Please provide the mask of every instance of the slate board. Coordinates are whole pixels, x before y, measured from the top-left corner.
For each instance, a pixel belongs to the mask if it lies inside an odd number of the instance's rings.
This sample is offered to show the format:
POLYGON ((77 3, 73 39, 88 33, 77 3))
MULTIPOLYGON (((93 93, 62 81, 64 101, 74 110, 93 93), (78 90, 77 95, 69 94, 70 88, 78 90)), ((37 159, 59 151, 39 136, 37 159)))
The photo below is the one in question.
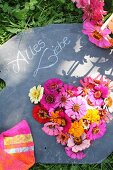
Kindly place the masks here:
POLYGON ((97 72, 107 75, 109 78, 113 80, 113 50, 107 50, 101 49, 92 44, 88 41, 87 37, 82 34, 82 24, 63 24, 59 25, 50 25, 45 27, 39 28, 30 29, 17 35, 12 38, 7 42, 0 47, 0 71, 1 69, 0 77, 6 81, 7 86, 0 94, 0 132, 6 130, 25 118, 29 122, 32 132, 35 144, 35 153, 37 162, 46 163, 71 163, 75 164, 84 163, 99 163, 109 155, 113 150, 113 120, 107 127, 107 132, 103 138, 94 142, 90 148, 86 150, 87 157, 80 161, 75 160, 71 159, 65 154, 64 149, 60 144, 57 144, 54 137, 50 137, 43 133, 41 130, 42 125, 39 124, 32 118, 31 113, 33 105, 30 102, 28 96, 29 89, 35 85, 42 84, 49 78, 57 77, 61 79, 67 83, 79 84, 79 79, 87 75, 97 72))

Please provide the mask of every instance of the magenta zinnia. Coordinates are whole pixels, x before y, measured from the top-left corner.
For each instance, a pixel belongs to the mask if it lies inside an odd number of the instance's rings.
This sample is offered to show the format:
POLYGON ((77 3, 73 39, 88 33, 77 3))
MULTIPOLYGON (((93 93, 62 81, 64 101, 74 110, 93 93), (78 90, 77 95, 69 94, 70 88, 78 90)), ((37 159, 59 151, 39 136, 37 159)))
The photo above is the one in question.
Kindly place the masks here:
POLYGON ((44 90, 48 92, 59 92, 63 84, 63 83, 60 79, 56 78, 54 78, 47 80, 44 84, 44 90))
POLYGON ((58 93, 53 92, 55 93, 45 92, 47 93, 44 93, 42 98, 40 102, 41 104, 42 105, 48 110, 53 107, 54 107, 57 94, 58 93))
POLYGON ((91 140, 95 140, 102 137, 105 133, 106 131, 106 123, 102 122, 101 122, 98 124, 94 123, 90 125, 90 128, 88 132, 87 133, 87 138, 91 140))
POLYGON ((111 44, 108 39, 108 35, 112 32, 110 30, 106 28, 107 29, 101 30, 101 26, 94 25, 92 22, 87 22, 87 21, 83 23, 83 33, 87 35, 88 35, 90 41, 96 45, 103 48, 107 48, 111 46, 111 44))

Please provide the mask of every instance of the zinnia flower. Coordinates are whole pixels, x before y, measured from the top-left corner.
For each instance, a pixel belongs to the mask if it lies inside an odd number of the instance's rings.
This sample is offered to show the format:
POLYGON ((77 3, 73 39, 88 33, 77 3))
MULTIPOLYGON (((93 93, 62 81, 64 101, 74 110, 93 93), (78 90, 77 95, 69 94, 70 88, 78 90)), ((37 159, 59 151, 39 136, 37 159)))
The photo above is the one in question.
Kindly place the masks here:
POLYGON ((110 113, 113 113, 113 92, 110 92, 109 96, 104 100, 105 104, 105 105, 108 109, 110 113))
POLYGON ((30 91, 28 95, 29 96, 32 103, 34 102, 34 104, 38 104, 37 103, 41 101, 39 100, 41 100, 43 95, 44 89, 45 88, 41 87, 41 85, 36 86, 38 87, 34 86, 34 87, 30 89, 30 91))
POLYGON ((55 111, 57 112, 52 112, 51 115, 51 121, 58 124, 63 127, 63 131, 61 132, 65 133, 68 132, 68 131, 71 126, 71 120, 69 116, 68 118, 68 114, 67 116, 63 111, 55 111))
POLYGON ((73 149, 71 150, 76 153, 80 151, 85 150, 87 147, 88 149, 90 145, 90 141, 91 140, 87 139, 85 134, 83 134, 83 135, 79 137, 76 137, 70 136, 70 138, 68 139, 67 146, 73 149))
POLYGON ((90 2, 89 0, 71 0, 74 4, 76 1, 77 4, 75 5, 79 8, 83 8, 87 5, 91 3, 90 2))
POLYGON ((94 123, 90 125, 90 128, 88 132, 87 133, 87 138, 91 140, 95 140, 102 137, 105 133, 106 131, 106 123, 102 122, 101 122, 98 124, 94 123))
POLYGON ((100 0, 89 0, 90 3, 86 3, 82 8, 84 13, 84 16, 83 17, 89 20, 91 20, 96 23, 103 19, 104 16, 102 15, 106 15, 106 10, 105 12, 103 8, 104 6, 104 2, 100 0))
POLYGON ((82 118, 85 119, 91 122, 92 123, 101 121, 100 120, 99 111, 96 109, 90 109, 92 110, 88 109, 86 115, 82 118))
POLYGON ((62 132, 57 135, 59 136, 56 136, 57 143, 61 143, 62 145, 66 145, 69 137, 68 138, 68 134, 62 133, 62 132))
POLYGON ((77 96, 81 93, 81 87, 74 87, 73 85, 69 84, 64 84, 61 90, 61 92, 64 92, 62 93, 66 92, 70 97, 77 96))
POLYGON ((38 106, 40 105, 36 105, 33 107, 32 114, 33 118, 40 123, 45 123, 49 121, 50 121, 49 114, 48 116, 48 111, 43 107, 38 106))
POLYGON ((60 92, 56 98, 55 104, 55 108, 58 107, 64 107, 69 99, 70 96, 65 92, 60 92))
POLYGON ((78 121, 73 121, 75 122, 71 124, 71 128, 69 130, 69 134, 73 135, 75 137, 80 137, 84 132, 83 124, 82 120, 78 121))
POLYGON ((44 87, 45 91, 50 92, 59 92, 63 84, 63 83, 60 79, 56 78, 53 78, 48 80, 44 83, 44 87))
POLYGON ((47 92, 45 93, 44 93, 42 98, 40 102, 41 104, 42 105, 48 110, 52 108, 54 108, 56 98, 57 94, 58 93, 53 92, 55 93, 51 93, 47 92))
POLYGON ((109 123, 109 121, 113 119, 113 117, 109 112, 108 110, 104 109, 99 109, 99 113, 100 117, 101 120, 107 123, 109 123))
POLYGON ((60 127, 57 123, 47 122, 49 123, 45 123, 43 128, 42 129, 45 133, 51 136, 55 136, 59 134, 63 129, 64 128, 60 127))
POLYGON ((77 159, 80 160, 82 159, 87 155, 82 152, 80 152, 76 153, 72 151, 72 148, 66 147, 65 146, 65 151, 68 156, 73 159, 77 159))
POLYGON ((108 87, 100 85, 96 86, 95 86, 93 90, 89 92, 88 97, 88 98, 93 105, 96 106, 100 106, 104 105, 104 97, 105 99, 108 95, 109 94, 108 87))
POLYGON ((84 99, 80 96, 76 97, 74 97, 69 99, 69 102, 68 100, 65 106, 65 110, 66 108, 65 112, 68 116, 74 119, 80 119, 85 115, 86 111, 86 103, 84 99))
POLYGON ((111 44, 108 39, 108 35, 112 32, 110 30, 106 28, 103 30, 101 30, 101 26, 97 26, 95 25, 91 22, 84 22, 83 25, 83 33, 87 35, 88 35, 89 39, 89 41, 90 41, 96 45, 102 48, 107 48, 111 47, 111 44))

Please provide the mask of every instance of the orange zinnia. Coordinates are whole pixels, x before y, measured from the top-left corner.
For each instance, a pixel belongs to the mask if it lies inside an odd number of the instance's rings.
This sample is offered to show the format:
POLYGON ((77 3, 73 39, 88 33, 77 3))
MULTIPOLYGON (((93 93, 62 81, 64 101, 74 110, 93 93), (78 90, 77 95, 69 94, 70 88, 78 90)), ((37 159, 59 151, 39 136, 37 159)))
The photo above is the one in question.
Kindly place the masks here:
POLYGON ((74 136, 77 137, 79 137, 83 134, 84 130, 83 126, 82 125, 82 120, 78 121, 75 121, 75 122, 71 124, 71 128, 69 129, 69 133, 74 136))

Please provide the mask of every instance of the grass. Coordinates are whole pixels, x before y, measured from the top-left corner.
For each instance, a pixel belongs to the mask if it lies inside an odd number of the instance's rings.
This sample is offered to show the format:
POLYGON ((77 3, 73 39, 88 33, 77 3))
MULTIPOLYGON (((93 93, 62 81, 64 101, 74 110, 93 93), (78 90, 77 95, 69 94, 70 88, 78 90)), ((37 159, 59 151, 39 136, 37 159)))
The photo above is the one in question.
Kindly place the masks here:
POLYGON ((72 3, 68 0, 53 0, 55 1, 47 0, 24 0, 26 1, 20 0, 1 0, 0 5, 0 44, 2 44, 10 38, 19 32, 27 29, 33 27, 42 26, 54 23, 54 24, 59 23, 65 23, 82 22, 81 15, 82 17, 82 13, 81 10, 77 9, 75 9, 72 3))
MULTIPOLYGON (((74 8, 74 5, 69 0, 25 0, 0 0, 0 44, 2 44, 12 37, 13 36, 17 34, 17 33, 32 27, 37 27, 46 25, 50 24, 65 23, 81 23, 82 21, 82 13, 80 9, 74 8)), ((62 165, 58 164, 59 165, 50 164, 52 165, 38 164, 34 165, 30 170, 82 170, 111 170, 113 169, 112 164, 113 166, 113 154, 111 154, 107 159, 100 164, 86 165, 69 165, 71 164, 66 165, 62 165)), ((111 6, 111 0, 106 0, 106 7, 108 11, 112 10, 113 12, 113 6, 111 6)), ((1 90, 5 85, 4 80, 0 79, 0 84, 1 90)))

